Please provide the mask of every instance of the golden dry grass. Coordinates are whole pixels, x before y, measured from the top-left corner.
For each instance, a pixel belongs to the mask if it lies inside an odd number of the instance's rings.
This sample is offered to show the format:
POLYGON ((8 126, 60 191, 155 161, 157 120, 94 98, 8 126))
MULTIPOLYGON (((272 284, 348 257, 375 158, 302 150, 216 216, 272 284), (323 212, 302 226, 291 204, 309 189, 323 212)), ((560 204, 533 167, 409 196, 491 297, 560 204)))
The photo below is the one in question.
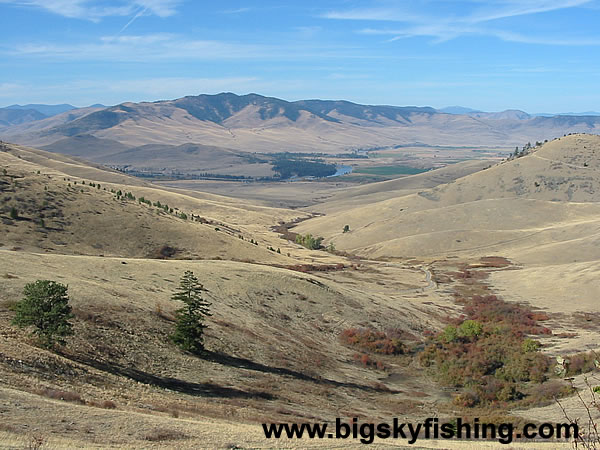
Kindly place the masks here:
MULTIPOLYGON (((510 257, 518 267, 500 267, 480 289, 502 289, 506 300, 528 300, 553 312, 578 283, 589 283, 597 275, 595 247, 582 251, 593 239, 597 210, 591 196, 585 204, 498 194, 493 188, 489 199, 473 200, 467 188, 497 170, 503 180, 514 165, 510 162, 415 195, 390 198, 386 188, 376 187, 362 191, 370 201, 381 191, 384 200, 300 223, 298 231, 312 231, 368 257, 361 259, 308 250, 279 238, 271 226, 309 215, 305 212, 247 204, 242 200, 177 189, 164 189, 69 158, 13 145, 0 154, 3 204, 0 257, 0 374, 4 384, 0 394, 9 419, 0 436, 8 445, 21 446, 36 433, 42 433, 51 448, 90 446, 129 448, 150 447, 287 447, 331 446, 331 441, 266 442, 257 423, 275 421, 329 421, 334 418, 360 416, 361 420, 384 421, 396 416, 415 421, 435 414, 452 393, 438 387, 410 359, 381 356, 386 370, 367 369, 354 362, 355 350, 342 345, 338 337, 345 328, 398 329, 419 339, 425 330, 440 329, 446 316, 459 313, 452 296, 452 284, 442 282, 438 269, 452 270, 487 254, 510 257), (11 309, 26 284, 42 277, 68 284, 75 313, 76 334, 59 356, 37 348, 25 331, 10 327, 11 309), (214 313, 207 336, 208 358, 199 358, 179 352, 168 340, 176 305, 169 298, 184 270, 193 270, 207 289, 214 313), (121 189, 211 220, 212 224, 187 221, 131 201, 116 200, 109 189, 121 189), (344 264, 343 270, 308 275, 274 266, 344 264), (47 389, 78 393, 86 405, 57 401, 37 394, 47 389), (155 249, 165 243, 182 251, 169 260, 148 259, 155 249), (563 277, 565 289, 535 294, 537 279, 548 283, 563 277), (571 257, 570 247, 584 263, 574 266, 547 263, 571 257), (23 210, 23 220, 11 220, 8 211, 11 205, 23 210), (112 411, 90 405, 112 400, 118 407, 112 411), (34 224, 45 207, 49 215, 44 227, 34 224), (40 420, 41 412, 54 412, 57 419, 40 420), (350 233, 341 233, 346 220, 352 220, 350 233), (155 436, 174 440, 162 442, 147 441, 155 436), (281 255, 268 250, 266 246, 281 247, 281 255), (514 282, 520 273, 531 281, 514 282), (89 182, 101 183, 102 189, 90 187, 89 182), (467 249, 455 240, 469 240, 467 249), (260 242, 259 246, 248 243, 249 237, 260 242)), ((481 448, 482 443, 418 442, 424 448, 481 448)), ((597 311, 592 283, 581 303, 583 311, 597 311)), ((423 177, 408 188, 437 181, 423 177)), ((576 137, 596 149, 593 137, 576 137)), ((545 448, 537 444, 519 444, 513 448, 545 448)), ((393 188, 400 192, 408 187, 398 181, 393 188)), ((597 338, 597 330, 588 330, 587 339, 597 338)), ((378 446, 405 445, 381 441, 378 446)), ((548 164, 538 156, 533 164, 548 164)), ((513 163, 526 164, 528 156, 513 163)))

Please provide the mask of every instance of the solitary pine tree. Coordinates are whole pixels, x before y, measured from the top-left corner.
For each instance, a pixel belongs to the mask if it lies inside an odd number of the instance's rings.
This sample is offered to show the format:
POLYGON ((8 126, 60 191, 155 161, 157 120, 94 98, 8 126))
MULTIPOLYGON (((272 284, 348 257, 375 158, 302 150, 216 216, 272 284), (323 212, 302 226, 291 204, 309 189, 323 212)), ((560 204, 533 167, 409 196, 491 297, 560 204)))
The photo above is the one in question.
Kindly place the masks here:
POLYGON ((72 325, 69 321, 73 316, 71 308, 68 303, 67 286, 50 280, 38 280, 33 283, 28 283, 24 289, 24 298, 16 304, 16 314, 13 320, 13 324, 21 327, 34 326, 33 334, 37 335, 42 346, 50 349, 54 347, 56 343, 65 344, 65 337, 73 334, 72 325))
POLYGON ((184 306, 175 312, 177 321, 174 333, 171 336, 172 341, 182 349, 182 350, 197 354, 203 353, 204 348, 203 337, 206 326, 203 322, 207 316, 211 316, 209 309, 211 304, 202 298, 203 286, 194 275, 192 271, 186 271, 181 279, 179 289, 171 296, 172 300, 184 302, 184 306))

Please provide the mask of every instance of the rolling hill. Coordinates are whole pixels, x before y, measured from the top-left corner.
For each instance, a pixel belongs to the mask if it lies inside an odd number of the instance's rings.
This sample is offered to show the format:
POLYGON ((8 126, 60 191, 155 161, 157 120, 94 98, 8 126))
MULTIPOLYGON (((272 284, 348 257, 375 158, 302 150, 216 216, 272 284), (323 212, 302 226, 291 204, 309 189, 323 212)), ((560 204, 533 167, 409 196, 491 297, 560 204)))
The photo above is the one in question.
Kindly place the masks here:
MULTIPOLYGON (((409 264, 389 267, 376 263, 372 265, 322 251, 310 250, 282 238, 271 228, 280 223, 309 217, 308 213, 253 205, 244 201, 198 192, 162 189, 126 175, 82 162, 77 158, 4 143, 0 149, 0 236, 0 320, 3 335, 0 341, 0 397, 13 399, 9 420, 3 422, 0 440, 18 446, 33 436, 18 428, 21 423, 36 423, 36 432, 54 446, 79 445, 123 448, 148 446, 155 438, 170 446, 228 446, 233 438, 240 445, 264 446, 266 442, 255 432, 244 438, 242 430, 255 430, 259 421, 318 420, 341 413, 381 418, 415 407, 411 392, 421 392, 421 383, 401 360, 385 362, 397 377, 382 381, 382 373, 357 364, 354 350, 339 341, 339 334, 348 327, 367 326, 393 330, 411 340, 425 327, 438 328, 440 314, 455 308, 434 291, 423 267, 409 264), (25 331, 10 325, 14 305, 25 284, 43 277, 68 284, 74 310, 76 335, 57 354, 38 348, 25 331), (185 269, 194 271, 203 283, 213 311, 206 340, 210 353, 201 359, 179 351, 169 341, 177 304, 169 299, 185 269), (30 413, 57 409, 65 422, 35 419, 30 413), (381 271, 386 287, 367 281, 372 273, 381 271), (209 437, 216 427, 223 430, 222 436, 209 437), (359 284, 347 280, 366 278, 359 284)), ((432 404, 448 395, 438 390, 416 401, 420 404, 432 404)))
MULTIPOLYGON (((500 293, 507 301, 520 301, 545 310, 556 333, 541 337, 546 354, 557 355, 597 348, 598 330, 580 318, 597 312, 599 209, 597 194, 600 159, 600 136, 572 135, 545 144, 528 155, 486 168, 478 161, 460 163, 424 173, 338 192, 326 202, 301 211, 255 205, 248 201, 194 191, 163 188, 71 156, 4 143, 0 147, 0 329, 0 396, 6 400, 0 440, 16 448, 41 437, 50 447, 95 446, 104 448, 177 447, 269 447, 260 431, 260 422, 329 422, 333 416, 381 422, 402 415, 414 422, 433 414, 456 416, 455 389, 442 386, 415 359, 429 336, 462 312, 455 298, 476 293, 500 293), (26 331, 10 325, 24 285, 42 277, 69 285, 75 334, 58 353, 40 349, 26 331), (170 341, 177 304, 170 299, 185 269, 197 274, 213 307, 206 338, 208 352, 200 358, 178 350, 170 341), (408 346, 398 354, 372 353, 341 338, 348 330, 376 330, 408 346), (277 225, 297 223, 292 231, 322 235, 348 253, 308 249, 280 236, 277 225), (31 423, 36 432, 21 427, 31 423)), ((519 411, 526 419, 561 420, 561 411, 557 408, 519 411)), ((284 440, 282 445, 328 447, 329 441, 284 440)))
POLYGON ((593 135, 573 135, 553 140, 523 157, 504 162, 433 188, 391 197, 387 193, 395 183, 401 186, 430 175, 424 174, 360 188, 375 195, 370 196, 365 204, 352 207, 350 200, 341 211, 334 200, 317 209, 328 215, 301 224, 298 229, 322 235, 333 242, 339 248, 377 257, 396 257, 410 255, 475 255, 499 251, 520 261, 539 262, 569 262, 600 259, 596 244, 600 206, 600 137, 593 135), (351 233, 341 233, 345 224, 350 225, 351 233), (377 192, 381 192, 383 201, 375 201, 377 192))

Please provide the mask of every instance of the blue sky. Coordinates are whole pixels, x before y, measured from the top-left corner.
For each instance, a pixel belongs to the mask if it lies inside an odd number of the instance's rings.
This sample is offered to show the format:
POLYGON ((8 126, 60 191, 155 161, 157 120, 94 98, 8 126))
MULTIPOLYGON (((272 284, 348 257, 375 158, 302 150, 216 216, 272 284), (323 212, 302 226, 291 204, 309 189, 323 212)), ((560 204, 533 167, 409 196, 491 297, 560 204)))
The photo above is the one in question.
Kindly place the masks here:
POLYGON ((229 91, 241 94, 252 92, 292 100, 312 98, 341 99, 370 104, 434 106, 461 105, 491 111, 514 108, 532 112, 560 112, 600 110, 600 0, 480 0, 366 1, 334 0, 291 2, 274 1, 124 0, 0 0, 0 107, 15 103, 69 103, 79 106, 95 103, 114 104, 126 101, 169 99, 189 95, 229 91))

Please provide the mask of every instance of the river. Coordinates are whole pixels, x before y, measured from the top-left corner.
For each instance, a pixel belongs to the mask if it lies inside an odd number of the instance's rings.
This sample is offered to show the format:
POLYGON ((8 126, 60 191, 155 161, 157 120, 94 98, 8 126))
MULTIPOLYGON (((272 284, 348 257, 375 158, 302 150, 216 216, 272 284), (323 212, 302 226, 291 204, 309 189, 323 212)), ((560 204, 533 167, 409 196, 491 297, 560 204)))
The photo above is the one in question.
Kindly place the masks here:
POLYGON ((341 166, 337 166, 336 169, 336 173, 327 177, 328 178, 340 176, 351 173, 353 170, 352 166, 343 165, 341 166))

